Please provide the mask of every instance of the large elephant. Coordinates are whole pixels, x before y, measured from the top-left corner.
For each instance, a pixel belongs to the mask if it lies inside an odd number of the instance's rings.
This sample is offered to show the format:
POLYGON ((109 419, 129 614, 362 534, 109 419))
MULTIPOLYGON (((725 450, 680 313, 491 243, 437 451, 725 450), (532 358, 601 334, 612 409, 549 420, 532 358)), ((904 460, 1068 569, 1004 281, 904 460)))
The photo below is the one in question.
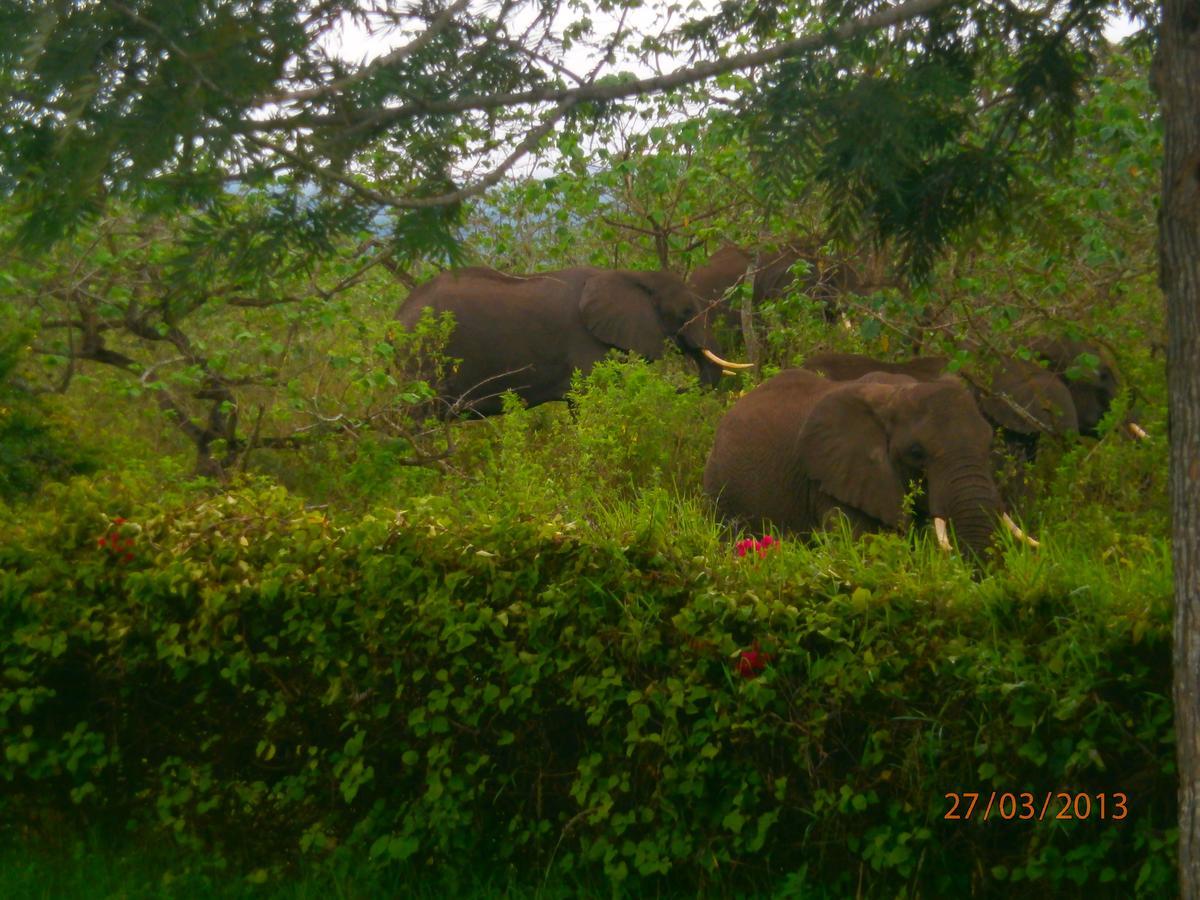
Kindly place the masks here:
MULTIPOLYGON (((1061 380, 1072 397, 1077 415, 1080 434, 1096 437, 1099 424, 1108 411, 1120 388, 1115 366, 1109 353, 1099 345, 1073 339, 1044 337, 1033 340, 1029 346, 1035 355, 1047 363, 1049 370, 1061 380), (1098 362, 1094 368, 1088 369, 1077 364, 1084 354, 1097 358, 1098 362)), ((1123 425, 1135 437, 1145 437, 1145 433, 1135 421, 1128 419, 1123 425)))
POLYGON ((511 389, 530 406, 565 398, 574 370, 586 373, 613 348, 634 351, 648 359, 659 359, 668 340, 698 364, 701 380, 710 386, 719 382, 723 367, 745 367, 722 360, 699 298, 678 278, 666 272, 609 270, 583 267, 521 277, 478 267, 444 272, 413 290, 398 312, 398 322, 411 329, 426 308, 454 315, 454 327, 444 353, 462 362, 436 386, 447 411, 490 415, 502 412, 501 393, 511 389))
POLYGON ((975 556, 982 556, 1004 514, 989 460, 992 432, 964 384, 951 376, 924 383, 903 375, 876 373, 855 381, 836 382, 802 369, 785 370, 740 398, 720 421, 704 475, 704 487, 724 516, 754 527, 764 524, 801 535, 825 526, 833 509, 843 511, 856 533, 905 525, 904 498, 911 480, 924 480, 924 512, 933 517, 942 542, 945 520, 953 524, 959 543, 975 556))
MULTIPOLYGON (((828 322, 836 321, 840 313, 837 297, 848 292, 861 292, 869 287, 845 261, 825 259, 810 246, 811 242, 793 239, 778 249, 762 254, 754 275, 752 290, 752 303, 757 308, 761 303, 782 297, 796 281, 790 267, 803 258, 811 267, 802 289, 813 298, 823 302, 825 316, 828 322)), ((720 315, 732 329, 740 327, 740 309, 729 303, 725 296, 730 289, 744 278, 755 262, 754 253, 730 244, 722 246, 704 265, 699 267, 689 276, 688 283, 704 302, 720 310, 720 315)))

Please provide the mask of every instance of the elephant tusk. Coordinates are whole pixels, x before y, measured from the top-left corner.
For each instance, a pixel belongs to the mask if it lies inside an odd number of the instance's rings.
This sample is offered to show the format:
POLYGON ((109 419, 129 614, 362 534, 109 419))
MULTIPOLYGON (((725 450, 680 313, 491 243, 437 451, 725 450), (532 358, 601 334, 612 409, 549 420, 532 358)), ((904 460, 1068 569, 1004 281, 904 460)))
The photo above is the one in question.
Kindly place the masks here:
POLYGON ((952 548, 948 538, 946 520, 940 517, 934 517, 934 527, 937 540, 939 546, 943 551, 950 552, 952 548))
POLYGON ((1134 437, 1140 440, 1145 440, 1149 438, 1149 434, 1136 423, 1130 422, 1126 424, 1127 431, 1134 437))
POLYGON ((726 369, 722 369, 720 373, 724 376, 736 376, 737 374, 736 372, 726 369))
POLYGON ((1021 528, 1015 523, 1006 512, 1002 516, 1002 520, 1007 529, 1012 533, 1014 537, 1026 543, 1031 547, 1036 548, 1040 546, 1040 542, 1023 532, 1021 528))
POLYGON ((721 367, 731 369, 745 369, 753 367, 753 363, 734 363, 723 359, 706 348, 702 348, 703 355, 712 362, 721 367))

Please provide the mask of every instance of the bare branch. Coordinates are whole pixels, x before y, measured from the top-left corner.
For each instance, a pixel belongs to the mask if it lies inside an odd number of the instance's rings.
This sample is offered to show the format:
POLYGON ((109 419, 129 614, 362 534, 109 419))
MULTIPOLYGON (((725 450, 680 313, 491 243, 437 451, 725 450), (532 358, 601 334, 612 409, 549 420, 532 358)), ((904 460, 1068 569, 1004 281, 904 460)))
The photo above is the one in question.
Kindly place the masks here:
POLYGON ((281 146, 251 135, 250 140, 262 147, 289 159, 297 166, 319 178, 329 179, 378 204, 398 209, 418 209, 449 205, 482 193, 502 179, 506 172, 522 158, 536 147, 543 137, 553 130, 556 123, 574 106, 576 101, 569 99, 563 101, 537 126, 529 131, 508 157, 489 173, 470 185, 440 195, 407 199, 400 199, 368 187, 348 177, 322 167, 281 146))
POLYGON ((279 93, 262 98, 263 103, 287 103, 321 97, 340 92, 361 82, 382 70, 395 65, 429 45, 451 22, 455 16, 468 6, 470 0, 457 0, 453 4, 434 16, 425 30, 411 41, 388 54, 373 61, 355 73, 321 86, 296 91, 279 93))
POLYGON ((142 373, 139 379, 142 384, 145 385, 156 379, 152 377, 157 370, 166 366, 188 361, 186 357, 180 356, 169 359, 160 361, 146 368, 142 373))

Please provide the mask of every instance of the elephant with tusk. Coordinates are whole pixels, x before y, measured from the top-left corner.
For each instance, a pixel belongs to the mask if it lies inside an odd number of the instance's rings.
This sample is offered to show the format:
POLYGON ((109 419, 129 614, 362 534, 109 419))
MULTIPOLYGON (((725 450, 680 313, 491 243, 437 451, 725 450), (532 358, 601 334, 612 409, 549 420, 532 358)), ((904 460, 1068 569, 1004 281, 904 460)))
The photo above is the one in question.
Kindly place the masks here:
POLYGON ((981 558, 992 541, 995 528, 1006 518, 990 467, 992 431, 966 387, 954 376, 924 382, 905 375, 875 373, 854 381, 836 382, 802 369, 787 369, 740 398, 720 421, 704 473, 704 486, 723 516, 755 528, 763 524, 803 535, 823 526, 834 509, 844 513, 856 533, 905 525, 904 498, 911 480, 925 483, 922 512, 933 518, 939 545, 949 547, 948 525, 953 525, 958 541, 970 556, 981 558))
MULTIPOLYGON (((1120 384, 1111 355, 1100 345, 1078 340, 1044 337, 1030 341, 1030 348, 1036 356, 1047 363, 1049 370, 1061 380, 1071 395, 1077 412, 1080 434, 1096 436, 1099 424, 1119 392, 1120 384), (1087 357, 1094 357, 1098 362, 1093 366, 1079 366, 1080 360, 1087 357)), ((1123 430, 1136 439, 1143 440, 1149 437, 1146 431, 1130 417, 1122 425, 1123 430)))
POLYGON ((750 366, 722 359, 702 302, 680 279, 667 272, 610 270, 585 267, 521 276, 478 267, 443 272, 413 290, 396 316, 402 325, 412 328, 426 309, 454 315, 454 327, 444 354, 462 362, 436 386, 447 409, 485 416, 502 412, 501 394, 512 389, 530 406, 564 398, 576 369, 586 374, 613 349, 633 351, 650 360, 660 358, 668 341, 696 363, 702 383, 715 386, 724 372, 750 366))

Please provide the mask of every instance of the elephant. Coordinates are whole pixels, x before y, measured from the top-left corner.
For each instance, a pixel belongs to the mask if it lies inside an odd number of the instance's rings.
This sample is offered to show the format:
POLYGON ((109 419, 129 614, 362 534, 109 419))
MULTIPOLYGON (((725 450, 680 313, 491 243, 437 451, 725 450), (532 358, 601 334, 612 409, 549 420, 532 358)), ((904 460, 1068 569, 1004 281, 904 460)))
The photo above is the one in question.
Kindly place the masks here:
MULTIPOLYGON (((790 267, 803 258, 813 267, 805 282, 804 291, 824 304, 824 314, 827 322, 837 321, 841 314, 836 298, 842 293, 864 291, 869 286, 846 262, 825 260, 810 246, 812 242, 793 239, 779 249, 762 255, 753 279, 752 302, 755 307, 766 301, 780 298, 791 288, 795 279, 790 267)), ((725 299, 726 292, 743 279, 755 262, 753 253, 731 244, 725 244, 702 266, 693 271, 687 282, 704 302, 721 310, 720 315, 731 329, 740 329, 740 311, 725 299)))
MULTIPOLYGON (((1042 337, 1031 341, 1029 347, 1038 358, 1046 362, 1049 370, 1061 380, 1071 395, 1077 414, 1080 434, 1097 437, 1099 423, 1107 413, 1119 390, 1119 380, 1110 354, 1103 348, 1093 343, 1065 338, 1042 337), (1097 357, 1098 363, 1094 370, 1068 374, 1076 365, 1077 360, 1085 354, 1097 357)), ((1127 419, 1123 427, 1135 437, 1144 438, 1147 433, 1132 419, 1127 419)))
POLYGON ((1015 528, 1004 512, 989 460, 993 433, 964 384, 951 375, 924 382, 905 375, 874 373, 853 381, 837 382, 803 369, 786 369, 738 399, 720 421, 704 473, 704 487, 723 517, 755 527, 761 524, 803 535, 826 526, 833 510, 844 512, 855 534, 902 526, 905 522, 904 499, 910 479, 925 480, 924 512, 933 517, 940 543, 946 548, 945 522, 953 523, 958 541, 972 557, 982 558, 1000 521, 1015 528))
POLYGON ((445 271, 413 290, 396 315, 400 324, 411 329, 428 307, 438 314, 453 313, 455 324, 444 353, 462 362, 436 386, 445 416, 465 411, 482 417, 502 412, 501 394, 511 389, 530 406, 565 398, 574 370, 586 373, 613 348, 635 352, 650 360, 660 358, 668 340, 697 363, 702 383, 715 386, 724 370, 749 367, 723 360, 699 298, 678 277, 666 272, 611 270, 581 267, 530 275, 512 275, 481 267, 445 271))

